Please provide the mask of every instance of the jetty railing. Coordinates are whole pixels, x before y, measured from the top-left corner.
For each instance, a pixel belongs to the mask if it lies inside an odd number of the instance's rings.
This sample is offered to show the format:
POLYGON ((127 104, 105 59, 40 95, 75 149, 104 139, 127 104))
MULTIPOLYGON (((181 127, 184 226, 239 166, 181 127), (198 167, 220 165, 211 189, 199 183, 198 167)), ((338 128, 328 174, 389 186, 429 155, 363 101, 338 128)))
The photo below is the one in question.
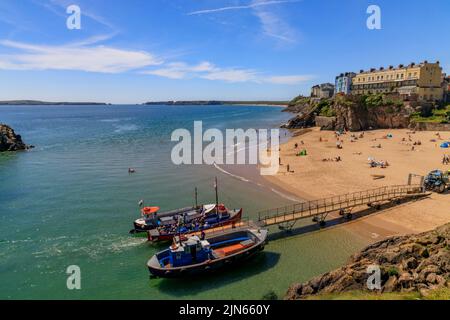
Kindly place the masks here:
POLYGON ((362 205, 369 205, 386 201, 391 201, 426 194, 420 183, 416 185, 404 185, 386 186, 368 190, 339 195, 321 199, 304 202, 266 210, 258 212, 258 221, 260 225, 267 226, 287 222, 295 221, 304 218, 322 216, 323 221, 323 215, 335 211, 340 211, 362 205))

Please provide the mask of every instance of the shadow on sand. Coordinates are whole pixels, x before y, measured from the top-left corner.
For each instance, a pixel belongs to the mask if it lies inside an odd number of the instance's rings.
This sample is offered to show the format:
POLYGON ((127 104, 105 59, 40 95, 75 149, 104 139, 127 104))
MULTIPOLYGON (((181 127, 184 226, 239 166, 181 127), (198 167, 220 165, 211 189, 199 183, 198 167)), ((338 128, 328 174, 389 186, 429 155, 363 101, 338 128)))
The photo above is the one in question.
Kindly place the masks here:
POLYGON ((270 233, 268 237, 269 240, 275 240, 288 237, 293 236, 303 235, 311 232, 315 232, 339 226, 340 225, 350 223, 359 219, 361 219, 370 215, 375 215, 381 213, 385 210, 401 205, 412 202, 420 201, 428 197, 420 197, 422 198, 410 199, 406 199, 398 201, 394 201, 386 203, 381 205, 377 208, 373 207, 368 207, 368 208, 353 212, 350 219, 343 216, 339 216, 338 214, 333 214, 331 219, 327 219, 325 225, 321 227, 316 223, 310 224, 289 230, 282 230, 270 233))
POLYGON ((200 276, 187 278, 169 279, 158 279, 150 280, 150 285, 153 285, 152 281, 160 281, 156 286, 163 292, 177 297, 191 295, 202 292, 232 283, 240 281, 244 279, 266 271, 274 267, 278 262, 280 258, 280 254, 274 252, 264 251, 259 253, 255 256, 247 260, 238 263, 234 265, 229 269, 224 269, 220 270, 200 276))

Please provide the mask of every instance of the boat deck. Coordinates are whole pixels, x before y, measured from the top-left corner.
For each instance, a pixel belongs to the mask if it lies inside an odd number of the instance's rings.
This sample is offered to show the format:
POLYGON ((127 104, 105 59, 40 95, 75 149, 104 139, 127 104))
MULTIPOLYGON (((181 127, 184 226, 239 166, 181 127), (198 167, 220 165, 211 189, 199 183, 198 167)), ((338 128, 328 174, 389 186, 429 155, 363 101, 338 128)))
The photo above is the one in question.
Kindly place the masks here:
POLYGON ((215 249, 214 252, 219 258, 222 258, 236 253, 254 245, 254 241, 250 240, 246 240, 239 243, 219 248, 220 249, 215 249))

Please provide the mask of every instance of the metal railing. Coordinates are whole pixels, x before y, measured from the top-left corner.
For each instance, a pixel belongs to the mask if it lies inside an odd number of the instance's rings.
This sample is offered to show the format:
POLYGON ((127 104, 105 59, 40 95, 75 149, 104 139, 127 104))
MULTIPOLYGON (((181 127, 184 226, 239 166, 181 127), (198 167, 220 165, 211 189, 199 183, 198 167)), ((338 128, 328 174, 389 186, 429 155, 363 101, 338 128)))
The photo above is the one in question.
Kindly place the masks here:
POLYGON ((425 193, 421 185, 397 185, 395 186, 388 186, 357 192, 304 202, 266 210, 258 212, 258 222, 269 225, 310 217, 334 211, 344 210, 353 207, 377 202, 390 201, 395 199, 419 195, 425 193))

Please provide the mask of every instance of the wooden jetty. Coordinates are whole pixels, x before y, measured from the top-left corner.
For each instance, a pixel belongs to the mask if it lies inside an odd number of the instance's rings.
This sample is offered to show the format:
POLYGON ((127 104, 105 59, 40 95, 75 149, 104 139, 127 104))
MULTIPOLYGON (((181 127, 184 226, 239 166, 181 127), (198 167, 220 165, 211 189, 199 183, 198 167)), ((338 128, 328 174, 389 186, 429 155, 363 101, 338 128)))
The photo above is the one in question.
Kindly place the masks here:
POLYGON ((424 189, 421 184, 413 185, 404 185, 388 186, 357 192, 304 202, 258 212, 258 225, 264 227, 274 225, 279 225, 280 229, 290 230, 299 219, 311 218, 321 226, 325 225, 325 220, 328 215, 333 212, 338 212, 347 218, 351 218, 351 214, 353 208, 364 205, 380 209, 381 204, 394 201, 399 202, 411 198, 418 198, 429 194, 424 189))

